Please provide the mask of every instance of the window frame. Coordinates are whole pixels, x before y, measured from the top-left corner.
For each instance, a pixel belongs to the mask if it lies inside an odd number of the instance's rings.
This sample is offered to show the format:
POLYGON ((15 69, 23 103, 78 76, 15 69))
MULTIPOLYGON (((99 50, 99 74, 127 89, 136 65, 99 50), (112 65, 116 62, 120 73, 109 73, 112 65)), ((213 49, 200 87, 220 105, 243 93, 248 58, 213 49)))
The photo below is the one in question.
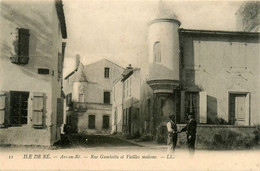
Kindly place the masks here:
POLYGON ((81 102, 85 102, 85 98, 83 93, 80 93, 78 97, 78 101, 81 102))
POLYGON ((199 92, 195 91, 185 91, 184 104, 184 114, 185 120, 188 120, 188 116, 189 112, 194 112, 194 117, 197 118, 199 117, 199 92), (189 94, 189 105, 187 106, 186 105, 186 94, 189 94), (195 100, 196 100, 196 104, 191 103, 195 100), (186 110, 187 108, 188 107, 189 110, 187 114, 186 110), (193 99, 193 95, 195 94, 195 99, 193 99), (196 110, 193 109, 196 108, 196 110), (194 105, 196 106, 193 106, 194 105))
POLYGON ((96 129, 96 115, 92 114, 90 115, 88 115, 88 129, 96 129), (93 123, 89 121, 92 120, 89 118, 93 117, 94 121, 93 123), (93 124, 90 124, 91 123, 93 124), (92 125, 93 125, 93 126, 92 127, 92 125))
POLYGON ((111 104, 111 92, 109 91, 104 91, 103 94, 103 103, 106 104, 111 104), (105 95, 108 94, 109 94, 109 98, 105 95), (108 101, 107 102, 107 100, 108 100, 108 101))
POLYGON ((110 78, 110 68, 109 67, 105 67, 104 70, 104 78, 110 78))
POLYGON ((29 60, 29 55, 30 37, 30 30, 25 28, 16 28, 16 35, 17 33, 15 40, 13 41, 14 51, 14 55, 11 56, 13 57, 10 57, 11 62, 17 64, 28 64, 29 60))
POLYGON ((28 116, 29 104, 29 100, 30 94, 29 92, 21 91, 10 91, 10 116, 9 114, 10 120, 10 126, 14 126, 13 127, 17 126, 28 125, 28 116), (16 109, 17 112, 18 110, 18 115, 19 119, 18 123, 14 123, 14 114, 13 110, 16 110, 13 102, 16 101, 16 103, 18 99, 19 101, 18 105, 18 109, 16 109), (22 119, 22 111, 27 111, 26 116, 26 122, 23 122, 22 119), (23 102, 27 102, 27 109, 22 109, 22 104, 23 102), (22 98, 23 95, 27 97, 27 101, 23 101, 22 98), (19 96, 19 99, 16 97, 19 96))
POLYGON ((102 129, 109 129, 110 127, 110 116, 108 115, 103 115, 102 120, 103 118, 102 122, 103 120, 102 125, 102 129), (105 124, 105 122, 104 118, 105 118, 109 119, 107 121, 109 122, 105 124), (106 126, 106 127, 105 128, 105 126, 106 126))
POLYGON ((160 63, 161 61, 161 45, 160 41, 158 41, 154 43, 153 48, 153 53, 154 63, 160 63))

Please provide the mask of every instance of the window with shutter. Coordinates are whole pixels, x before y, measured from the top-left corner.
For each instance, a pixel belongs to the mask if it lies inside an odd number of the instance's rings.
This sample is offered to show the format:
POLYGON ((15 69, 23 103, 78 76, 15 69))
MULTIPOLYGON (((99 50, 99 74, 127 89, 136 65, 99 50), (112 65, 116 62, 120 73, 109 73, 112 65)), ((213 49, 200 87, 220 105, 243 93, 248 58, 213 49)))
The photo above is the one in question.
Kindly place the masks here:
POLYGON ((62 53, 58 53, 58 80, 59 82, 62 78, 62 74, 63 64, 63 58, 62 53))
POLYGON ((4 127, 5 121, 5 115, 6 101, 6 92, 0 91, 0 128, 3 127, 4 127))
POLYGON ((10 58, 12 63, 21 64, 27 64, 29 60, 29 35, 30 37, 29 31, 28 29, 20 28, 18 28, 18 35, 16 39, 13 44, 16 47, 14 47, 16 54, 10 58))
POLYGON ((33 127, 38 128, 43 128, 43 127, 45 123, 46 104, 46 97, 44 93, 40 93, 34 92, 33 94, 33 98, 32 111, 33 109, 32 115, 32 119, 33 127))
POLYGON ((11 125, 16 126, 18 126, 23 124, 27 124, 28 118, 28 104, 29 92, 23 92, 15 91, 11 91, 10 94, 10 109, 11 107, 10 114, 10 121, 11 125))
POLYGON ((184 110, 185 114, 185 119, 188 120, 188 116, 190 112, 193 112, 195 116, 196 119, 198 119, 198 115, 199 103, 198 105, 199 101, 198 99, 199 97, 199 93, 197 92, 185 92, 184 110))

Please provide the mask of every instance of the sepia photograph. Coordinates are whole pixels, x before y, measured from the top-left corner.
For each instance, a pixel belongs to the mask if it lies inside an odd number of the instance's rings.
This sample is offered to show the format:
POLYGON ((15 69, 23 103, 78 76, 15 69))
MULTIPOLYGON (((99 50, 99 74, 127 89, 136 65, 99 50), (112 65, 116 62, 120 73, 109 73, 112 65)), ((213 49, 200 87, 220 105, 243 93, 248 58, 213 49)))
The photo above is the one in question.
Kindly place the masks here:
POLYGON ((253 170, 260 171, 260 1, 225 0, 221 1, 211 0, 96 0, 0 0, 0 170, 186 170, 253 170))

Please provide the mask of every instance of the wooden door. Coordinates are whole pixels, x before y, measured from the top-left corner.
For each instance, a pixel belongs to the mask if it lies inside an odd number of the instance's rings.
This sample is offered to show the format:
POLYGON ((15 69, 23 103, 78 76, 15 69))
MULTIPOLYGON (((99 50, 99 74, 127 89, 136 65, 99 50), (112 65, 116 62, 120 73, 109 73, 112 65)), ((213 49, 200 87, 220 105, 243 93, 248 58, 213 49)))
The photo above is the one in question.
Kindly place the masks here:
POLYGON ((235 115, 237 120, 237 124, 239 125, 243 125, 245 124, 246 110, 246 95, 240 94, 242 95, 236 95, 235 106, 235 115))

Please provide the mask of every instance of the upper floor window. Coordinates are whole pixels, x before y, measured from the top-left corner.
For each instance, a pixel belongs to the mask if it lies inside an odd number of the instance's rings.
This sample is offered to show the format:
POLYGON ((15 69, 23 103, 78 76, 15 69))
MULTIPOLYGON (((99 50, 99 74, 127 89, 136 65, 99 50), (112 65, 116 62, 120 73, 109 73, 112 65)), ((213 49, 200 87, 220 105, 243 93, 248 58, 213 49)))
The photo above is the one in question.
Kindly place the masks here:
POLYGON ((104 92, 104 103, 106 104, 110 104, 110 92, 104 92))
POLYGON ((156 42, 153 47, 154 61, 155 62, 161 62, 161 47, 160 42, 156 42))
POLYGON ((29 60, 29 35, 30 37, 29 30, 27 29, 21 28, 17 28, 17 31, 15 39, 13 42, 14 50, 12 57, 10 58, 12 63, 21 64, 27 64, 29 60))
POLYGON ((84 102, 84 94, 79 94, 79 102, 84 102))
POLYGON ((104 76, 105 78, 109 78, 110 74, 110 68, 106 67, 105 66, 104 72, 104 76))

